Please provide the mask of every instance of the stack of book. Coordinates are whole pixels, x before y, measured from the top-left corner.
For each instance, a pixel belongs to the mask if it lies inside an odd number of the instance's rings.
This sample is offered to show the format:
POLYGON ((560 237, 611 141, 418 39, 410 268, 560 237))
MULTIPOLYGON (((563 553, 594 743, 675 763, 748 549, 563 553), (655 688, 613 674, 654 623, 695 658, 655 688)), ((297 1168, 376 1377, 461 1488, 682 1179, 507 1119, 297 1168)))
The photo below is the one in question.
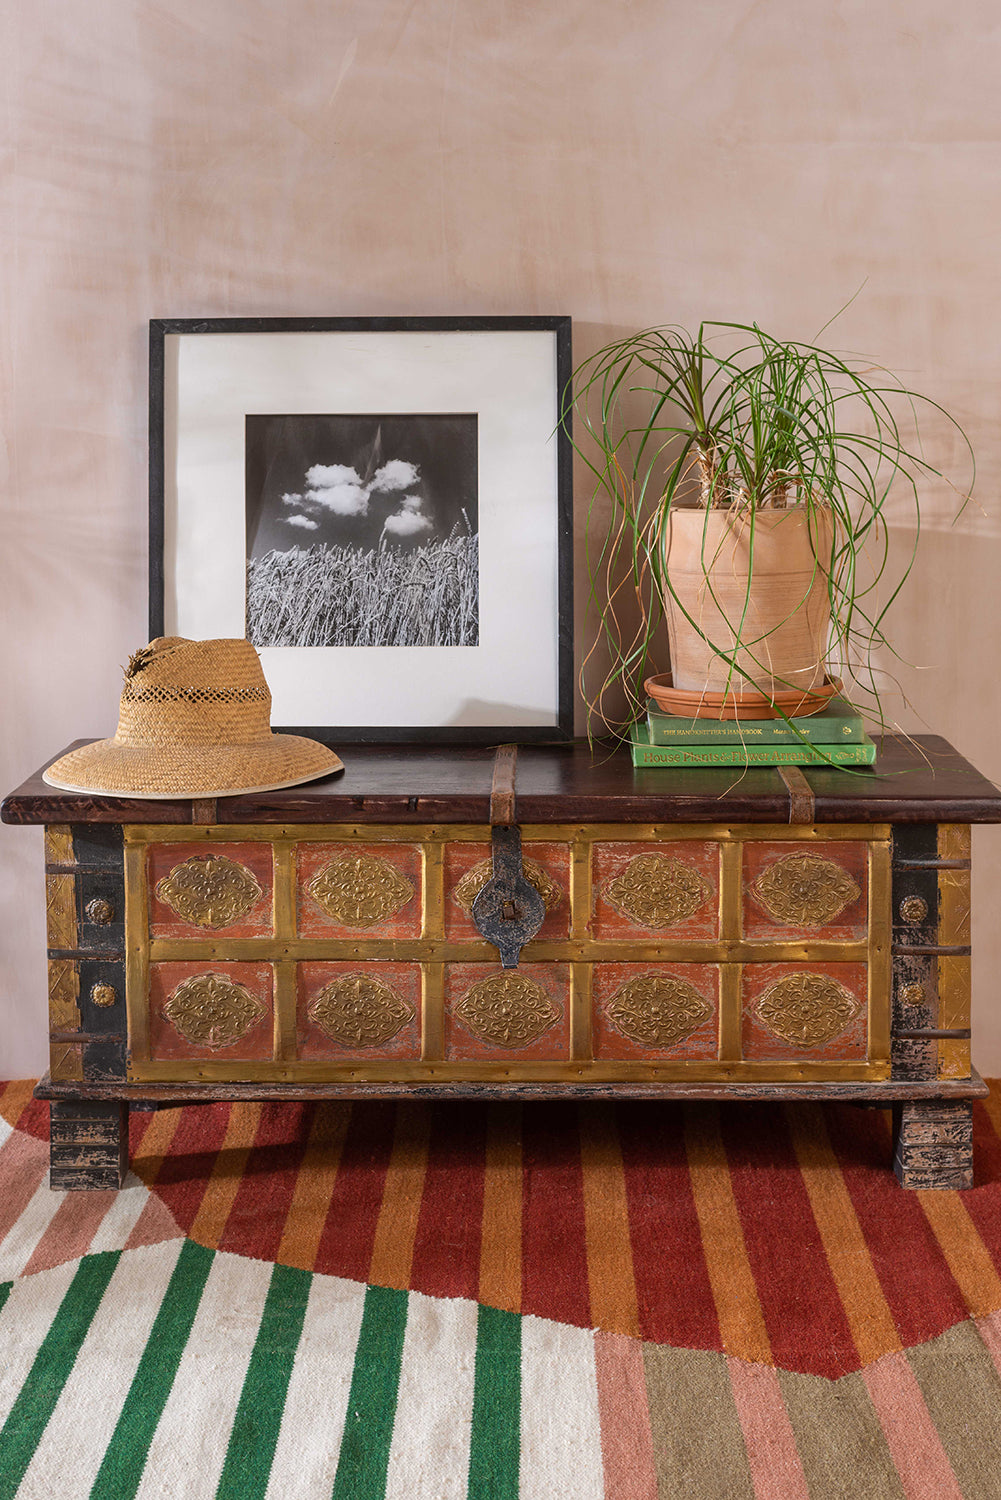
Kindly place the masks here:
POLYGON ((633 765, 638 767, 819 765, 852 766, 872 765, 876 755, 876 745, 865 732, 861 716, 844 699, 832 699, 822 711, 812 716, 792 719, 744 720, 693 719, 665 713, 650 699, 646 721, 636 722, 630 735, 633 765))

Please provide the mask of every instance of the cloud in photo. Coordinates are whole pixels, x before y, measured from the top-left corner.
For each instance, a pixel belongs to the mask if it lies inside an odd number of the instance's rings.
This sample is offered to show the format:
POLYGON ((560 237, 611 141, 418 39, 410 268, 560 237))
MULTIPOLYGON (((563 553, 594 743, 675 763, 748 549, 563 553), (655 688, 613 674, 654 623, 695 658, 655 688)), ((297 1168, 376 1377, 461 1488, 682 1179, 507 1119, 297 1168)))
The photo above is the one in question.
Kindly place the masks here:
POLYGON ((388 516, 384 524, 384 531, 399 536, 410 536, 432 528, 431 520, 421 511, 421 497, 414 495, 404 496, 399 511, 388 516))
POLYGON ((282 518, 286 524, 310 530, 318 529, 318 522, 301 513, 296 513, 282 518))
POLYGON ((419 471, 417 466, 407 461, 393 459, 377 469, 370 483, 370 491, 375 492, 392 492, 406 489, 418 481, 419 471))

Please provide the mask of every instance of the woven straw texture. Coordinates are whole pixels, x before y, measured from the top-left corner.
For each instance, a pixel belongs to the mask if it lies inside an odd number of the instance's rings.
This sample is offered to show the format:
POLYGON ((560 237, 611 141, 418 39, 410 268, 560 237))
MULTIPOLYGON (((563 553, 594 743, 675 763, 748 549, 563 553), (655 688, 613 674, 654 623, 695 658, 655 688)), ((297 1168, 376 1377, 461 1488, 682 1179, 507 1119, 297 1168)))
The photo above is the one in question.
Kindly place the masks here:
POLYGON ((270 728, 271 698, 256 651, 246 640, 226 639, 192 642, 177 638, 159 638, 131 658, 122 694, 118 728, 114 737, 74 750, 49 767, 44 780, 63 789, 145 798, 209 796, 281 788, 342 769, 340 758, 320 743, 302 737, 273 734, 270 728))

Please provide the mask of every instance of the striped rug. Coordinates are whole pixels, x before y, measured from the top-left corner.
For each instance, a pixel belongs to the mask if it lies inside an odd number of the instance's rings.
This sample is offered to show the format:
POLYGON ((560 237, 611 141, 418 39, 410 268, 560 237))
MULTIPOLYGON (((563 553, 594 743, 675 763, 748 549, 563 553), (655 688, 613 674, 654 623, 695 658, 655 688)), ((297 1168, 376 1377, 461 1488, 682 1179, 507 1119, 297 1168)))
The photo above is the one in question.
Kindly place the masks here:
POLYGON ((976 1109, 977 1185, 970 1193, 902 1193, 888 1171, 889 1129, 884 1114, 842 1106, 300 1105, 214 1105, 133 1116, 133 1173, 120 1194, 52 1194, 45 1183, 47 1114, 24 1082, 0 1088, 0 1500, 240 1497, 431 1500, 655 1500, 829 1500, 998 1500, 1001 1495, 1001 1087, 976 1109))

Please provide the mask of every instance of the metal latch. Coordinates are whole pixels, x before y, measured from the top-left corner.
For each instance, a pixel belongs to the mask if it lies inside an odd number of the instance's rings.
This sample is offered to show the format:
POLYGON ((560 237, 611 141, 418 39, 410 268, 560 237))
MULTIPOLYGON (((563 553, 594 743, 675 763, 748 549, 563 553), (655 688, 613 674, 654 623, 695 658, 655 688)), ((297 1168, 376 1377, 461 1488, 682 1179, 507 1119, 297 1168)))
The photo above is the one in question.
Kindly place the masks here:
POLYGON ((517 746, 509 745, 498 748, 495 759, 490 804, 492 875, 477 895, 470 909, 474 924, 485 939, 497 947, 503 968, 517 967, 521 949, 536 936, 545 917, 543 898, 525 876, 522 861, 522 840, 515 813, 515 781, 517 746))

